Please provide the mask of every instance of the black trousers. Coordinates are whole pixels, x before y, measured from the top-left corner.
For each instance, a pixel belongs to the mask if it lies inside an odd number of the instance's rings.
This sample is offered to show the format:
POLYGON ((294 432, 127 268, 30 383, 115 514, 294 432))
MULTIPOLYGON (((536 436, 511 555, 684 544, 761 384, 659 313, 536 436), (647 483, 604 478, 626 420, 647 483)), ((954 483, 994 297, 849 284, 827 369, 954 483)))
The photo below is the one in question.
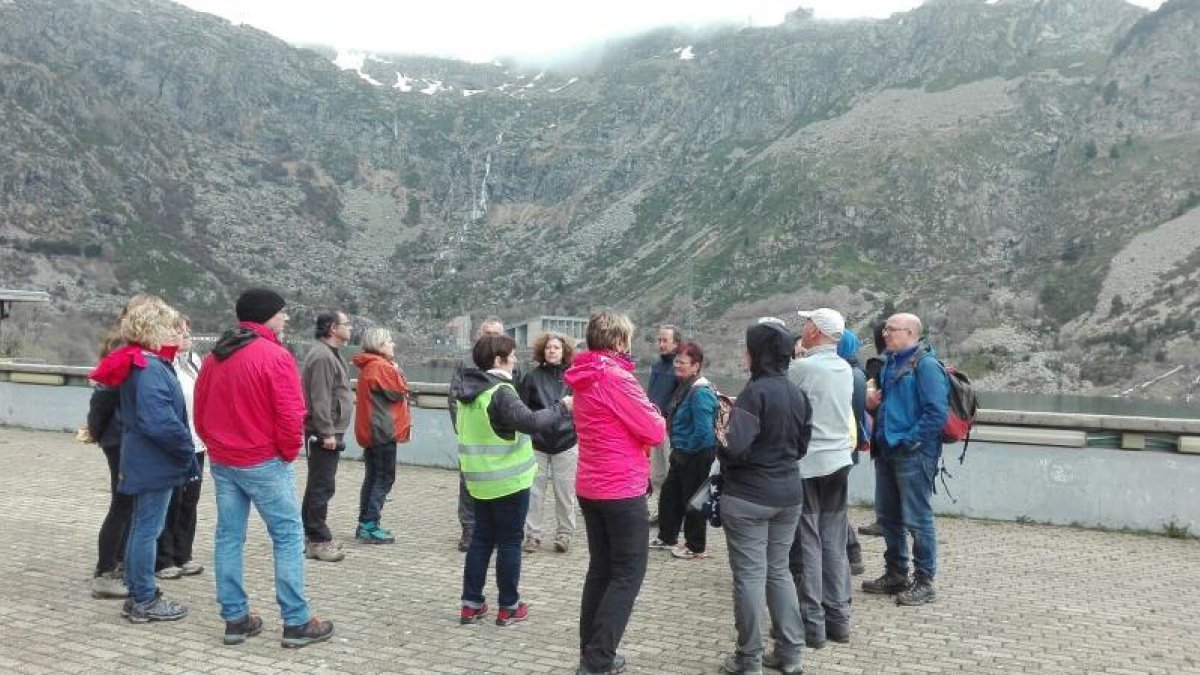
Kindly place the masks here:
POLYGON ((98 534, 98 559, 94 575, 98 575, 114 571, 123 560, 125 546, 134 507, 134 497, 117 491, 120 457, 120 446, 102 448, 107 460, 110 476, 110 500, 107 512, 98 534))
MULTIPOLYGON (((192 560, 194 539, 197 521, 197 506, 200 498, 202 480, 198 478, 174 489, 170 500, 164 528, 158 539, 155 567, 156 571, 169 567, 182 565, 192 560)), ((196 455, 198 465, 202 477, 205 460, 205 453, 201 452, 196 455)))
POLYGON ((676 544, 682 522, 687 548, 696 553, 706 551, 706 537, 707 523, 701 512, 687 512, 687 502, 699 487, 707 480, 715 454, 711 449, 692 454, 687 454, 674 449, 670 455, 668 473, 659 494, 659 539, 666 544, 676 544))
POLYGON ((608 500, 579 499, 587 533, 589 556, 589 564, 582 593, 579 625, 582 666, 590 672, 606 672, 612 668, 612 662, 625 630, 646 571, 648 552, 647 540, 649 532, 647 501, 645 495, 626 499, 608 500))
POLYGON ((341 451, 344 447, 341 434, 337 434, 337 449, 331 450, 324 449, 319 438, 310 437, 307 443, 307 464, 308 468, 305 491, 302 504, 302 518, 306 539, 313 543, 324 543, 333 540, 332 533, 326 522, 329 503, 335 494, 337 472, 341 451))

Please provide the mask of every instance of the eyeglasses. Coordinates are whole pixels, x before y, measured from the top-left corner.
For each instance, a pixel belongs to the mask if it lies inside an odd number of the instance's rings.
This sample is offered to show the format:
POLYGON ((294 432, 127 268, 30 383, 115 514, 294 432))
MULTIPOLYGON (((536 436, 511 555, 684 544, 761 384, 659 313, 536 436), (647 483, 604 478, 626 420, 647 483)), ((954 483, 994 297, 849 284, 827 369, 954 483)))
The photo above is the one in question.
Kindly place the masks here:
POLYGON ((677 366, 689 367, 694 364, 690 361, 676 359, 673 364, 677 366))
POLYGON ((890 326, 885 325, 882 330, 882 332, 886 333, 907 332, 911 332, 911 328, 904 327, 890 326))

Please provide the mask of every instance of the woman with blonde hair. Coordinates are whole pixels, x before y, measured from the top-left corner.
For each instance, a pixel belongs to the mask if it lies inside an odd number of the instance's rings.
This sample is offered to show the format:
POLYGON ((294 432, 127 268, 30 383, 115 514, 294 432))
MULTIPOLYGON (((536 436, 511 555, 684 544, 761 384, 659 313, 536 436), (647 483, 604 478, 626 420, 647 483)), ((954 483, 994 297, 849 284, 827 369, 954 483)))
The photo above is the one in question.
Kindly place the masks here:
POLYGON ((158 297, 151 297, 129 309, 119 324, 119 334, 125 345, 106 356, 89 375, 92 380, 105 386, 119 388, 122 420, 121 451, 118 490, 134 497, 133 513, 125 549, 125 582, 130 592, 121 613, 133 623, 176 620, 186 617, 187 608, 180 603, 165 599, 157 589, 154 572, 156 541, 164 526, 168 505, 174 488, 198 477, 199 473, 182 390, 171 364, 176 352, 178 314, 158 297))
POLYGON ((394 483, 397 458, 397 443, 407 443, 410 438, 412 422, 408 399, 409 389, 403 373, 395 362, 395 346, 390 331, 380 326, 367 330, 362 339, 362 351, 352 358, 352 362, 359 371, 356 391, 355 432, 357 441, 364 450, 365 473, 360 495, 359 521, 356 532, 356 541, 368 544, 389 544, 395 541, 394 535, 380 525, 383 505, 394 483))
POLYGON ((576 488, 588 535, 589 565, 582 594, 579 625, 581 661, 578 672, 584 675, 622 672, 625 659, 616 653, 646 572, 649 528, 646 492, 649 481, 649 448, 662 442, 666 424, 633 375, 634 364, 629 354, 634 327, 627 315, 603 310, 590 315, 586 333, 588 350, 576 357, 564 380, 574 393, 574 422, 579 441, 579 458, 576 488))
MULTIPOLYGON (((554 496, 556 521, 554 548, 561 553, 567 552, 576 527, 575 508, 575 485, 578 456, 577 437, 572 420, 565 417, 553 430, 533 434, 532 441, 539 470, 531 489, 530 506, 525 525, 526 536, 524 552, 534 553, 541 547, 543 504, 549 482, 554 496)), ((533 356, 538 365, 523 377, 518 387, 521 398, 531 410, 538 411, 549 407, 570 393, 563 380, 566 369, 572 364, 574 348, 565 336, 554 333, 543 333, 534 341, 533 356)))

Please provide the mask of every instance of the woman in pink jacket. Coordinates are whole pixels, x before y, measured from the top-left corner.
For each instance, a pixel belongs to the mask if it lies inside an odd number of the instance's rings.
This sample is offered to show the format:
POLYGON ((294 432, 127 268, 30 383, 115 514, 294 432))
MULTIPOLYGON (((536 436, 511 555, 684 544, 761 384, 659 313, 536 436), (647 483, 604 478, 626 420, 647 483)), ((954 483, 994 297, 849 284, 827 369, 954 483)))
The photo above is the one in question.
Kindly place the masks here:
POLYGON ((576 357, 564 380, 575 394, 573 415, 579 442, 579 454, 576 490, 588 534, 589 564, 581 600, 580 623, 581 664, 577 672, 584 675, 622 672, 625 659, 615 655, 646 572, 649 529, 646 495, 649 475, 648 449, 662 441, 666 424, 632 374, 633 364, 628 354, 634 327, 627 315, 604 311, 590 315, 586 337, 588 350, 576 357))

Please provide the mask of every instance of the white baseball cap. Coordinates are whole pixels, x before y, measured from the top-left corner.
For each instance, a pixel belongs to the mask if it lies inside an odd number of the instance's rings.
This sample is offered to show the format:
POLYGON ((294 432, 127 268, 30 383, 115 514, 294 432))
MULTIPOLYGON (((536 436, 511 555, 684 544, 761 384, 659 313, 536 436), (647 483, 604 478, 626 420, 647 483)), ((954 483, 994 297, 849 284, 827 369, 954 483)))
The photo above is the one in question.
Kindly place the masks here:
POLYGON ((840 338, 845 329, 845 320, 842 314, 834 309, 826 308, 819 308, 811 311, 799 311, 798 315, 802 318, 813 322, 821 333, 831 338, 840 338))

